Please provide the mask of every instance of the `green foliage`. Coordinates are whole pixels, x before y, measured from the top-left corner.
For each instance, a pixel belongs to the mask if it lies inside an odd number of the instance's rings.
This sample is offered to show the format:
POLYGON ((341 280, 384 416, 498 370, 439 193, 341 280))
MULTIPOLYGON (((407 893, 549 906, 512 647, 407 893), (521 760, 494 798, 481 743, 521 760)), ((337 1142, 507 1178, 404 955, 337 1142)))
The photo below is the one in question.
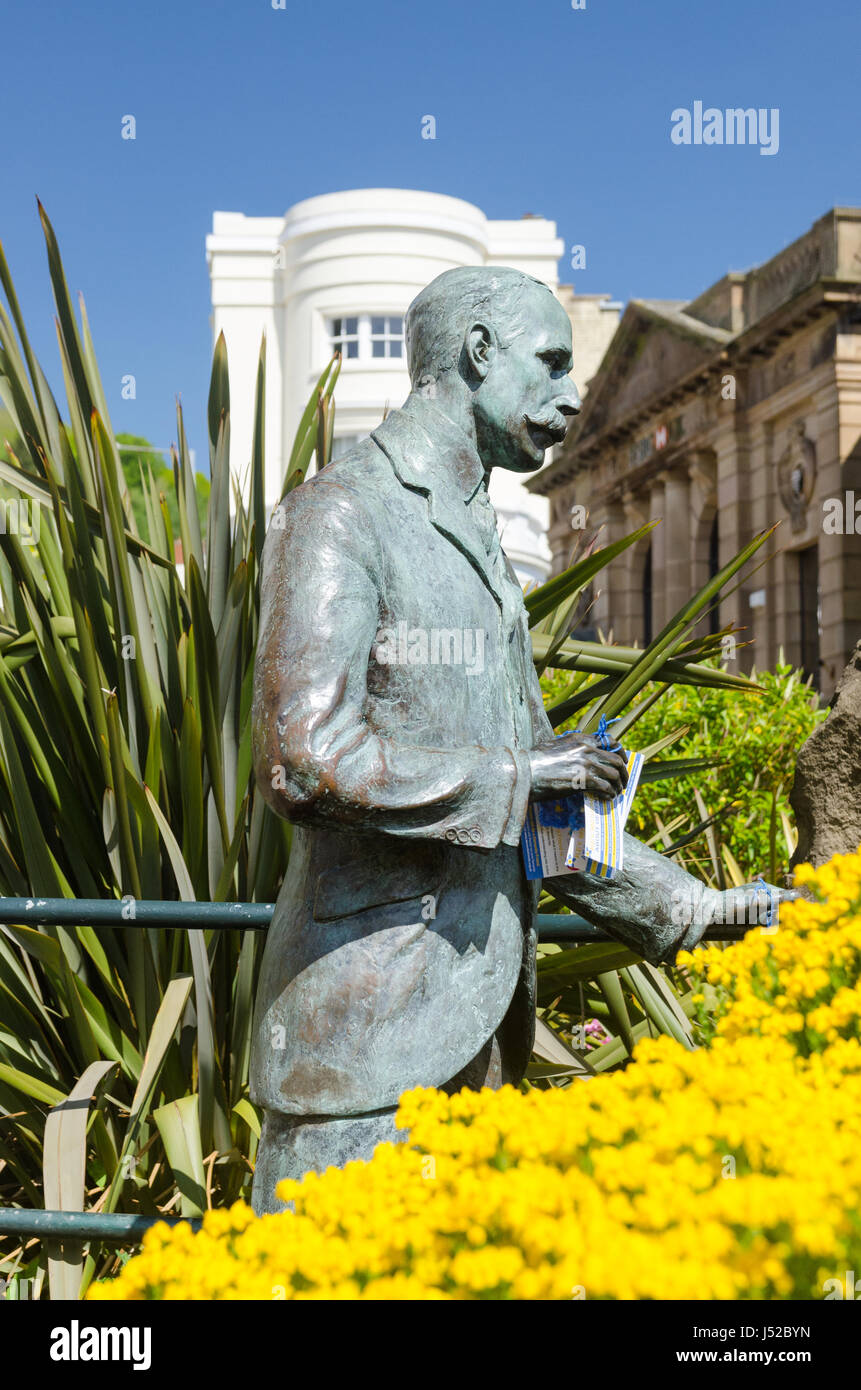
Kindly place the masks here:
MULTIPOLYGON (((760 693, 677 685, 668 689, 639 719, 632 746, 647 747, 683 728, 687 730, 672 749, 674 758, 700 758, 718 765, 689 775, 642 783, 634 802, 629 827, 635 835, 664 849, 686 837, 706 816, 718 816, 716 825, 700 832, 681 852, 688 871, 719 884, 722 873, 729 882, 749 882, 762 872, 772 883, 787 871, 793 842, 789 794, 796 756, 801 746, 827 713, 800 673, 782 662, 772 671, 752 672, 760 693), (698 795, 706 815, 697 806, 698 795)), ((553 704, 569 679, 566 672, 552 672, 542 680, 546 699, 553 704)))
MULTIPOLYGON (((128 434, 117 434, 116 440, 119 450, 121 463, 134 518, 140 534, 147 535, 149 529, 146 503, 150 474, 155 484, 160 499, 164 499, 168 509, 173 536, 178 536, 180 529, 179 511, 172 470, 165 466, 164 459, 145 438, 128 434)), ((209 479, 202 473, 194 472, 194 481, 198 518, 201 534, 205 536, 210 488, 209 479)))
MULTIPOLYGON (((233 1201, 249 1180, 260 1122, 247 1097, 250 1028, 259 939, 255 932, 161 931, 135 925, 135 898, 272 901, 280 885, 289 854, 290 828, 267 808, 252 775, 250 712, 264 522, 264 353, 259 357, 252 465, 243 496, 228 474, 229 398, 225 340, 216 345, 208 412, 211 489, 202 488, 191 468, 181 409, 172 472, 145 467, 137 514, 111 427, 83 304, 76 320, 52 228, 42 212, 66 395, 65 421, 30 346, 8 267, 0 248, 0 281, 9 309, 0 308, 0 394, 11 418, 10 445, 0 450, 0 481, 6 491, 32 499, 39 512, 38 536, 0 535, 0 893, 14 895, 126 898, 129 924, 125 931, 25 925, 0 928, 0 1202, 33 1207, 50 1200, 72 1210, 84 1205, 143 1214, 233 1201), (71 1095, 78 1124, 62 1126, 46 1147, 46 1128, 67 1113, 54 1108, 71 1095), (174 537, 183 542, 184 578, 174 565, 174 537), (198 513, 202 490, 208 493, 205 525, 198 513)), ((338 372, 332 363, 310 403, 314 431, 305 430, 291 463, 290 487, 331 437, 331 394, 338 372)), ((81 1269, 55 1260, 50 1280, 61 1293, 80 1283, 81 1269)), ((25 1268, 31 1256, 6 1239, 2 1273, 25 1268)))
POLYGON ((737 882, 736 864, 745 883, 762 873, 773 883, 787 872, 795 840, 789 797, 797 754, 802 745, 827 714, 802 674, 783 662, 773 670, 753 673, 764 694, 753 699, 730 692, 678 687, 668 692, 643 718, 636 733, 647 742, 657 739, 681 723, 691 728, 674 750, 681 756, 702 757, 719 763, 694 778, 684 777, 646 784, 635 801, 633 829, 645 839, 665 836, 671 824, 673 840, 681 838, 699 817, 690 810, 698 791, 708 812, 720 816, 715 832, 719 850, 727 849, 715 867, 705 832, 684 851, 690 871, 719 878, 721 867, 729 882, 737 882))
POLYGON ((14 449, 20 448, 20 443, 13 418, 8 411, 0 407, 0 445, 4 445, 8 443, 14 449))
MULTIPOLYGON (((740 572, 770 533, 761 533, 685 604, 644 650, 568 637, 589 583, 604 566, 651 529, 651 524, 599 551, 592 548, 561 574, 527 597, 536 667, 544 677, 547 712, 554 729, 595 730, 602 715, 615 720, 614 732, 651 757, 643 776, 673 777, 690 770, 690 758, 657 761, 655 755, 677 741, 682 729, 674 726, 649 742, 645 722, 671 688, 708 690, 718 700, 731 691, 744 700, 760 694, 756 683, 720 668, 715 660, 730 630, 696 638, 695 631, 724 586, 740 572), (628 731, 639 723, 637 733, 629 740, 628 731)), ((638 1039, 662 1032, 692 1047, 690 986, 682 973, 666 968, 656 970, 615 946, 597 945, 563 949, 548 945, 541 950, 538 971, 539 1030, 535 1050, 541 1062, 530 1067, 527 1080, 539 1086, 566 1085, 585 1075, 626 1064, 638 1039), (599 1021, 610 1035, 597 1046, 585 1030, 599 1021)), ((544 913, 567 910, 545 891, 539 906, 544 913)), ((723 867, 711 830, 718 875, 723 867)))

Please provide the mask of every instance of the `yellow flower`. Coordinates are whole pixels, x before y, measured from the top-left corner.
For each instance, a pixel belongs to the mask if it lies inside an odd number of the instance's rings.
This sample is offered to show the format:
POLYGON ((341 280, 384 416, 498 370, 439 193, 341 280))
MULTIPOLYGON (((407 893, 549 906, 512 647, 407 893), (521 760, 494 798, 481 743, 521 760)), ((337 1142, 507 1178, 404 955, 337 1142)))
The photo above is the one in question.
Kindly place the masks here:
POLYGON ((94 1286, 90 1298, 198 1300, 634 1299, 820 1298, 824 1279, 861 1263, 861 852, 797 874, 816 899, 782 906, 776 934, 754 928, 741 942, 680 955, 679 962, 695 979, 694 1003, 717 998, 714 1035, 708 1046, 690 1052, 667 1037, 642 1040, 629 1067, 563 1089, 463 1092, 454 1096, 418 1088, 402 1096, 397 1125, 410 1132, 407 1143, 380 1146, 371 1161, 280 1184, 277 1192, 295 1210, 257 1219, 243 1202, 205 1216, 202 1231, 156 1225, 115 1282, 94 1286), (434 1159, 434 1181, 425 1178, 428 1155, 434 1159))

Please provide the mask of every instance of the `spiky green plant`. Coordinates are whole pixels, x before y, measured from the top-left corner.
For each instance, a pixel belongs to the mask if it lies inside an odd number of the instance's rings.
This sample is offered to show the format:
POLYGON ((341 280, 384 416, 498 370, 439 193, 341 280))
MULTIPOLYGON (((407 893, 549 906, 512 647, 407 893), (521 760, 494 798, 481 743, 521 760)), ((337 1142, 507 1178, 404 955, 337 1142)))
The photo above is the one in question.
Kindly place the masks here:
MULTIPOLYGON (((92 1114, 88 1141, 87 1204, 106 1210, 165 1211, 177 1197, 171 1166, 191 1121, 196 1137, 182 1160, 193 1165, 194 1202, 183 1193, 183 1209, 235 1198, 248 1174, 258 1121, 247 1099, 249 1035, 258 939, 255 933, 168 932, 134 927, 134 899, 166 898, 269 901, 276 895, 289 854, 290 830, 265 805, 251 774, 250 707, 264 520, 264 343, 258 367, 254 441, 244 490, 229 475, 229 392, 225 343, 216 345, 208 410, 211 487, 204 544, 181 410, 172 468, 185 578, 176 569, 169 506, 150 474, 145 494, 148 528, 142 537, 135 523, 82 302, 77 324, 53 231, 40 207, 57 315, 57 333, 67 401, 65 421, 30 346, 6 260, 0 249, 0 280, 10 310, 0 309, 0 391, 13 421, 17 448, 7 445, 0 467, 4 499, 27 498, 29 530, 5 526, 0 538, 0 892, 6 895, 128 898, 129 927, 126 931, 19 926, 2 928, 0 947, 0 1198, 40 1206, 46 1110, 69 1094, 83 1074, 103 1091, 92 1114), (111 1062, 109 1078, 91 1068, 111 1062)), ((339 363, 325 370, 298 433, 284 490, 301 481, 315 449, 331 446, 331 399, 339 363)))
MULTIPOLYGON (((573 639, 569 634, 590 585, 602 568, 649 533, 655 523, 650 523, 601 550, 593 549, 526 598, 536 666, 540 674, 550 669, 568 680, 554 681, 554 696, 546 710, 555 729, 564 726, 594 733, 602 715, 615 721, 614 736, 640 747, 647 761, 643 776, 645 782, 697 773, 711 765, 708 759, 661 759, 657 757, 686 733, 683 723, 645 747, 628 734, 674 684, 753 694, 761 693, 757 683, 716 666, 713 660, 732 631, 729 627, 705 636, 694 635, 729 582, 742 571, 772 532, 761 533, 702 587, 644 649, 573 639)), ((692 1047, 690 989, 678 971, 651 967, 620 944, 594 944, 571 948, 549 945, 540 949, 538 967, 539 1026, 535 1060, 527 1076, 538 1085, 559 1085, 627 1061, 639 1037, 663 1032, 692 1047), (580 1030, 592 1018, 601 1021, 611 1036, 602 1046, 587 1046, 580 1030)), ((545 891, 538 906, 541 913, 565 912, 564 906, 545 891)))
MULTIPOLYGON (((229 371, 223 338, 216 344, 207 412, 211 484, 204 542, 182 415, 178 409, 173 485, 184 564, 182 576, 175 567, 170 507, 150 474, 145 491, 146 535, 135 524, 82 300, 76 320, 52 227, 41 208, 67 405, 63 418, 30 345, 5 257, 0 253, 0 389, 16 434, 0 459, 0 490, 5 503, 24 499, 37 509, 38 531, 0 533, 0 893, 127 899, 127 929, 27 925, 0 927, 0 1203, 187 1215, 233 1200, 248 1183, 260 1126, 246 1092, 257 934, 137 928, 133 903, 139 898, 273 900, 289 857, 290 828, 270 813, 253 783, 249 719, 264 525, 264 343, 258 363, 253 446, 244 485, 229 476, 229 371)), ((754 551, 756 542, 695 598, 645 652, 569 641, 570 618, 585 587, 636 535, 584 558, 528 597, 537 663, 571 670, 571 684, 550 717, 557 723, 582 708, 581 727, 593 728, 600 714, 619 715, 626 730, 656 696, 637 698, 649 683, 747 684, 697 663, 715 644, 692 639, 692 629, 720 588, 754 551)), ((587 1070, 554 1030, 554 971, 600 989, 624 1056, 642 1023, 631 1012, 676 1035, 684 1030, 684 1015, 663 976, 613 948, 589 946, 542 963, 539 1057, 570 1075, 587 1070)), ((319 467, 330 459, 338 360, 325 369, 300 423, 282 491, 301 483, 314 453, 319 467)), ((51 1255, 53 1290, 71 1296, 115 1255, 68 1249, 51 1255)), ((6 1241, 0 1269, 30 1276, 40 1264, 39 1248, 6 1241)))

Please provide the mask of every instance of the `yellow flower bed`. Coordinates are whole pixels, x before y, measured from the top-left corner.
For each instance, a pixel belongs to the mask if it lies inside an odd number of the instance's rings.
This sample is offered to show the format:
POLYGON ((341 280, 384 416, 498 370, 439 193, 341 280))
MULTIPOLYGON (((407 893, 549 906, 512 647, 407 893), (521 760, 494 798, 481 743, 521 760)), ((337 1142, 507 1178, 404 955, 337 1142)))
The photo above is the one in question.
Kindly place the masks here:
POLYGON ((699 978, 701 991, 711 989, 711 998, 701 993, 701 1022, 725 1040, 754 1036, 787 1039, 802 1058, 826 1053, 834 1064, 855 1071, 861 1013, 861 853, 836 857, 817 871, 802 865, 796 873, 796 885, 808 887, 818 899, 782 905, 776 927, 752 929, 742 941, 724 949, 714 945, 678 956, 678 961, 699 978))
POLYGON ((560 1090, 462 1093, 451 1098, 425 1089, 402 1097, 398 1123, 411 1131, 408 1145, 380 1145, 373 1160, 279 1186, 279 1195, 295 1204, 295 1213, 256 1218, 245 1204, 206 1215, 202 1233, 156 1226, 116 1281, 94 1287, 89 1297, 137 1299, 717 1298, 823 1298, 826 1282, 861 1266, 861 1050, 857 1037, 861 964, 861 854, 801 875, 827 901, 784 906, 776 934, 756 928, 737 946, 694 953, 686 962, 717 1005, 717 1030, 710 1046, 691 1053, 667 1038, 642 1042, 629 1068, 560 1090))

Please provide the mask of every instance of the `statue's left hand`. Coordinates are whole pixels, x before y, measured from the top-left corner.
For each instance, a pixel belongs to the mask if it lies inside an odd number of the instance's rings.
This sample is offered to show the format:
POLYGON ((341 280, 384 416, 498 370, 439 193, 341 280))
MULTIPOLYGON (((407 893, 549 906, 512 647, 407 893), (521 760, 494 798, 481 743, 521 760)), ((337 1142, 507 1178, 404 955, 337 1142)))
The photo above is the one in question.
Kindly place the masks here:
POLYGON ((678 944, 676 950, 691 950, 701 941, 707 929, 724 925, 747 926, 751 928, 758 926, 767 931, 778 929, 781 904, 800 898, 796 891, 763 882, 750 883, 722 891, 708 888, 704 891, 701 905, 678 944))

